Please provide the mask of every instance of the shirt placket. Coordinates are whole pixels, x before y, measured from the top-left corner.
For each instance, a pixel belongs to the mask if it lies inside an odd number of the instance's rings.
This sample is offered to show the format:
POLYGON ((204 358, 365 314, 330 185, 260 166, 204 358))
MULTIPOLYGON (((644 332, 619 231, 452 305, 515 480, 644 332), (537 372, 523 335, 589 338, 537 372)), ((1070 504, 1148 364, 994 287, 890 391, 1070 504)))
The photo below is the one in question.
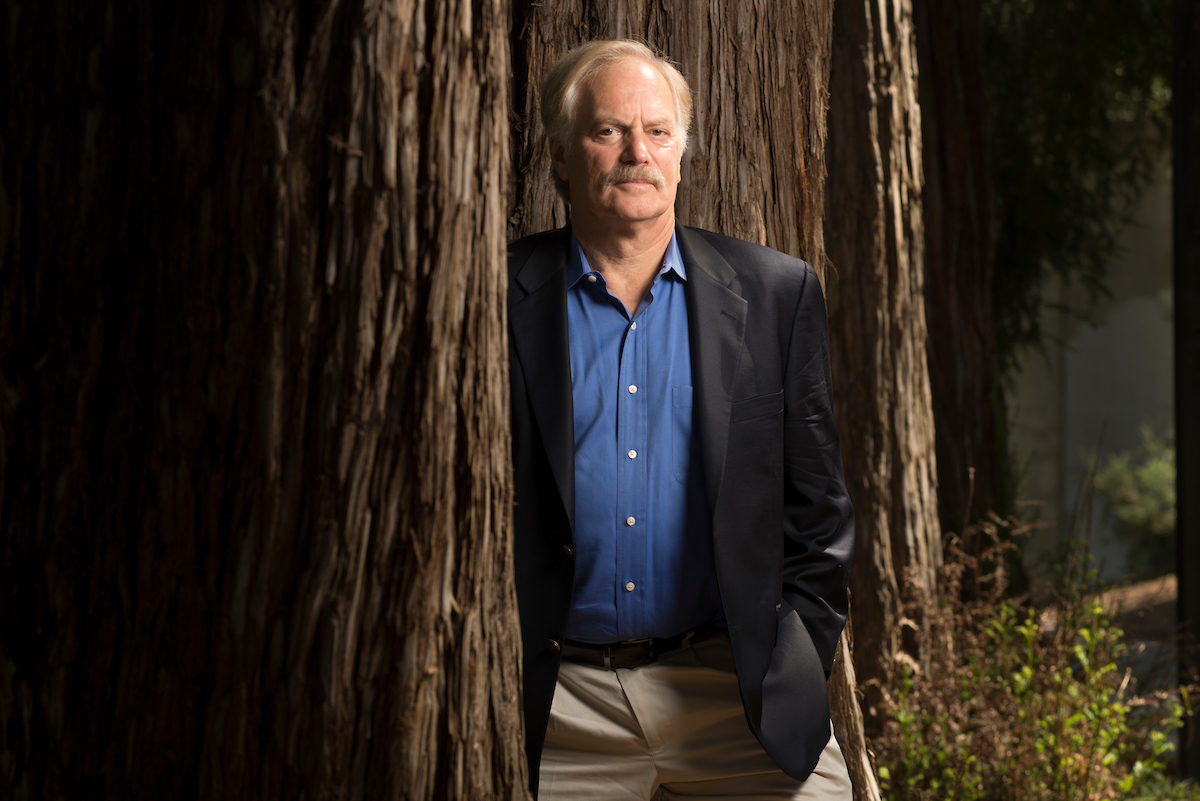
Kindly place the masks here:
POLYGON ((647 375, 646 320, 651 308, 647 307, 631 321, 627 320, 620 362, 618 390, 617 441, 618 455, 617 588, 618 627, 622 639, 629 638, 631 632, 644 630, 646 626, 647 570, 646 550, 651 522, 648 518, 648 454, 646 450, 648 435, 648 401, 642 388, 647 375))

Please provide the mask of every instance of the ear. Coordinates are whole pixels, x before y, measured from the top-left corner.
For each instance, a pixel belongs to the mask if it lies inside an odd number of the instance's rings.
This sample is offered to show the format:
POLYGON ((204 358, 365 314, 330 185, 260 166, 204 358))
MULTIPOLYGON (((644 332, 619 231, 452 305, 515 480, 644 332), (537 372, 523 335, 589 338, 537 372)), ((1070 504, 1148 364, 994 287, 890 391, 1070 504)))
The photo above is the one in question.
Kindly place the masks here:
POLYGON ((561 142, 551 139, 549 142, 550 155, 555 169, 559 178, 564 181, 568 180, 565 146, 561 142))

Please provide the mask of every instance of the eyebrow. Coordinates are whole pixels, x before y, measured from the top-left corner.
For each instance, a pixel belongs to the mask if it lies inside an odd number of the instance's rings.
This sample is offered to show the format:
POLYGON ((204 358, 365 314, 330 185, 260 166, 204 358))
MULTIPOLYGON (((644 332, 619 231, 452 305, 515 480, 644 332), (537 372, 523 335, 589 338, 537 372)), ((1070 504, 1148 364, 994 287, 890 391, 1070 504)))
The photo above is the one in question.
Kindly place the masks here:
MULTIPOLYGON (((613 118, 601 118, 594 121, 592 125, 601 125, 619 127, 628 127, 626 122, 613 118)), ((644 127, 663 127, 668 128, 673 127, 674 123, 670 118, 661 118, 654 120, 650 120, 644 123, 644 127)))

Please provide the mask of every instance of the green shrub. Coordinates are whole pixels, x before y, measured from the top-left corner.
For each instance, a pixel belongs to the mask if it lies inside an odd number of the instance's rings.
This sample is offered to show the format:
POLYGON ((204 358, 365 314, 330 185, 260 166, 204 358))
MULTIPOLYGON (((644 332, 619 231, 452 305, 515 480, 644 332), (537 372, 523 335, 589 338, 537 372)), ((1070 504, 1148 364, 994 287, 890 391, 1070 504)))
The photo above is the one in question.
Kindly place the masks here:
POLYGON ((1143 425, 1140 430, 1142 445, 1139 449, 1115 453, 1107 459, 1096 475, 1095 482, 1096 491, 1105 501, 1109 511, 1116 520, 1118 533, 1130 543, 1130 566, 1135 574, 1149 577, 1171 572, 1173 566, 1176 524, 1176 472, 1174 430, 1170 427, 1161 437, 1150 425, 1143 425))
MULTIPOLYGON (((979 558, 969 555, 959 539, 951 537, 938 588, 943 601, 934 608, 907 607, 906 614, 930 633, 926 653, 903 657, 898 690, 887 703, 888 721, 883 738, 874 743, 884 797, 892 801, 951 799, 958 801, 1062 801, 1125 798, 1162 786, 1164 768, 1174 745, 1169 735, 1181 725, 1186 695, 1159 692, 1139 695, 1131 668, 1124 665, 1124 635, 1100 603, 1082 546, 1075 548, 1062 571, 1053 608, 1038 611, 1006 596, 1005 553, 1014 548, 1011 537, 1025 532, 1015 521, 992 520, 968 529, 967 536, 979 558), (963 582, 970 576, 973 592, 963 594, 963 582)), ((1172 785, 1173 791, 1194 792, 1188 785, 1172 785)))
POLYGON ((1139 790, 1128 799, 1128 801, 1200 801, 1200 787, 1189 781, 1181 781, 1160 775, 1147 780, 1139 790))

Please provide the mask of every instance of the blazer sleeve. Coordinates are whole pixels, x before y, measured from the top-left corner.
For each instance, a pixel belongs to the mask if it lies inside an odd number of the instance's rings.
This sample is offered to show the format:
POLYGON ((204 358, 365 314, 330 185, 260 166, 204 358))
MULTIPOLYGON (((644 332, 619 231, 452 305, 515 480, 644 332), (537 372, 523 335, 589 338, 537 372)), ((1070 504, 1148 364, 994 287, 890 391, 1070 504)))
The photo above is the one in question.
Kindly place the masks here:
POLYGON ((805 623, 828 678, 839 637, 847 619, 849 569, 855 540, 853 510, 845 486, 838 434, 833 414, 826 308, 820 283, 813 269, 805 263, 805 277, 794 316, 784 372, 784 536, 783 597, 805 623))

